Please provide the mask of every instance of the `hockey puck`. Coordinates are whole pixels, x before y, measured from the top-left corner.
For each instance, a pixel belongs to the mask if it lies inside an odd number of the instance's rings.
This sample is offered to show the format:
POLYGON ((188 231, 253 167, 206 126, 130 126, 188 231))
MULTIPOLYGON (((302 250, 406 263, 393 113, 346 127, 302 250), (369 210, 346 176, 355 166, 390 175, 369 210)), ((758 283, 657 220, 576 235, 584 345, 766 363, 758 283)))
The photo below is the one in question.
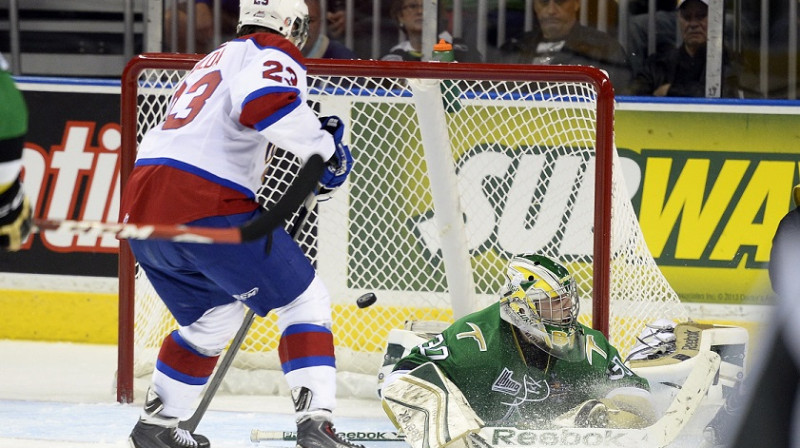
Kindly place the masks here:
POLYGON ((364 294, 357 299, 356 303, 359 308, 366 308, 374 304, 378 300, 375 294, 371 292, 364 294))

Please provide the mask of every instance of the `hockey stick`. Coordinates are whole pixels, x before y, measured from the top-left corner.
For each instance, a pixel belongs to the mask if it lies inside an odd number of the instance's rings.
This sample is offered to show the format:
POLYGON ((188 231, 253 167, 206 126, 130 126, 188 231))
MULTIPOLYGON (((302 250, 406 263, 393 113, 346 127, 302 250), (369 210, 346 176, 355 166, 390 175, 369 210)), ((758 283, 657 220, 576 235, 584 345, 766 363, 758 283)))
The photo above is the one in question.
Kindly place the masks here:
POLYGON ((135 224, 127 224, 84 221, 44 219, 34 219, 35 232, 52 231, 83 235, 97 238, 109 236, 119 239, 149 240, 153 239, 168 240, 176 242, 199 243, 211 244, 216 243, 227 243, 234 244, 243 242, 241 228, 224 228, 190 227, 183 225, 135 224))
POLYGON ((112 236, 118 239, 152 240, 154 239, 207 244, 218 243, 236 244, 255 240, 265 236, 288 219, 308 194, 315 189, 324 167, 322 157, 315 154, 310 157, 301 169, 295 180, 270 210, 240 227, 223 228, 193 227, 182 225, 141 224, 127 223, 108 223, 84 221, 35 219, 33 221, 37 231, 54 231, 81 234, 97 237, 112 236))
MULTIPOLYGON (((179 426, 191 432, 195 431, 222 382, 255 319, 255 314, 253 310, 249 308, 240 327, 233 339, 228 350, 220 362, 214 375, 211 379, 197 408, 192 416, 185 421, 180 422, 179 426)), ((311 212, 316 205, 317 199, 315 192, 312 191, 306 198, 300 210, 296 221, 289 233, 293 240, 297 241, 306 222, 311 212)))

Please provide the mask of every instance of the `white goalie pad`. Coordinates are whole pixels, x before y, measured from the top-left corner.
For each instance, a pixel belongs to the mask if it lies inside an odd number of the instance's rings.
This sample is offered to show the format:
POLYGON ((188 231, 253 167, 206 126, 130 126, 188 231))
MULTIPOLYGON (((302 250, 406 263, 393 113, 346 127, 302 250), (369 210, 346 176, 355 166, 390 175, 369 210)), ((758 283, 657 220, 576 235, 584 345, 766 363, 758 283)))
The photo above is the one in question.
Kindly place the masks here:
POLYGON ((387 414, 398 428, 402 430, 405 435, 406 442, 414 448, 469 448, 475 445, 470 440, 470 435, 479 431, 484 424, 472 409, 459 389, 432 363, 426 363, 389 383, 383 391, 382 405, 387 414))
POLYGON ((405 322, 405 329, 392 329, 389 333, 386 346, 383 357, 383 363, 378 373, 377 384, 379 399, 381 396, 381 389, 386 378, 392 371, 397 362, 404 357, 409 354, 414 347, 425 342, 443 331, 450 324, 443 321, 412 321, 410 320, 405 322))

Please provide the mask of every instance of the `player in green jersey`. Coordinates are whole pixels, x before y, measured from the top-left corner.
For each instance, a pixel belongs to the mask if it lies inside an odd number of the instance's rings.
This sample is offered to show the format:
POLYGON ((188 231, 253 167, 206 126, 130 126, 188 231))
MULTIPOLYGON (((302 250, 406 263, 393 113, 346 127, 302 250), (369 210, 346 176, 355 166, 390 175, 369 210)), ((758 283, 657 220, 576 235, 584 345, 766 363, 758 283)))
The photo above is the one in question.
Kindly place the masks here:
POLYGON ((20 176, 22 165, 21 160, 28 120, 27 108, 21 93, 17 88, 8 70, 8 64, 0 54, 0 250, 15 251, 20 249, 31 230, 31 208, 28 200, 24 193, 20 176))
POLYGON ((511 258, 507 268, 507 284, 502 288, 500 302, 459 319, 439 334, 415 348, 399 361, 385 380, 382 388, 383 406, 389 416, 404 432, 411 445, 436 447, 466 436, 484 426, 507 426, 542 429, 560 426, 626 428, 640 428, 652 423, 655 417, 649 398, 649 386, 647 380, 638 376, 625 366, 617 351, 601 333, 578 322, 579 304, 575 279, 562 264, 541 255, 523 254, 511 258), (431 420, 441 418, 447 420, 442 426, 428 420, 416 421, 422 415, 431 420), (440 428, 440 435, 430 428, 440 428))

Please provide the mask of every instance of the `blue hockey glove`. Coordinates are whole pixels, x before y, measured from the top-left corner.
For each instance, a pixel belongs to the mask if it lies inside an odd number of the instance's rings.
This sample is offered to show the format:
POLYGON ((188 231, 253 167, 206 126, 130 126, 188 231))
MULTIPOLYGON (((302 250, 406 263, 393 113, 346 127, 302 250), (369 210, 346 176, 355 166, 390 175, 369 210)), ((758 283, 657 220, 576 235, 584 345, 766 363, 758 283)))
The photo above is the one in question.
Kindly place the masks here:
POLYGON ((343 184, 352 169, 354 161, 348 146, 342 143, 342 139, 344 131, 344 125, 338 117, 334 116, 320 118, 321 128, 328 132, 333 136, 335 147, 334 155, 326 162, 324 170, 320 180, 320 186, 317 197, 319 201, 324 201, 330 198, 335 190, 343 184))

